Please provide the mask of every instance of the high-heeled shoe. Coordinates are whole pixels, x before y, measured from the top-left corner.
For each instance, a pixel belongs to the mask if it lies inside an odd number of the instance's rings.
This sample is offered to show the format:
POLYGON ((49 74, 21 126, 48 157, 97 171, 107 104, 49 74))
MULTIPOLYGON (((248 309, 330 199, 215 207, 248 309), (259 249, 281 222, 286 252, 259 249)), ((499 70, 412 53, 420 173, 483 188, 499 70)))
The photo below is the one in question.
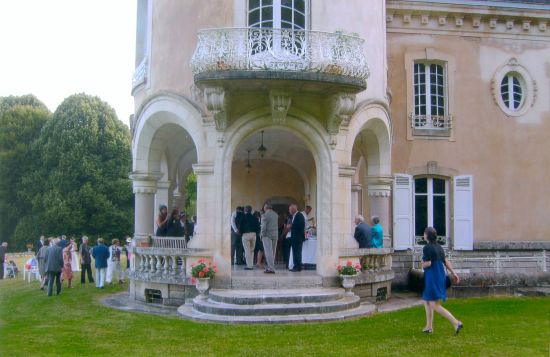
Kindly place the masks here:
POLYGON ((431 329, 426 328, 422 330, 423 333, 428 334, 432 334, 433 332, 433 330, 431 329))
POLYGON ((463 328, 463 324, 462 323, 460 324, 457 326, 456 325, 454 336, 457 336, 462 328, 463 328))

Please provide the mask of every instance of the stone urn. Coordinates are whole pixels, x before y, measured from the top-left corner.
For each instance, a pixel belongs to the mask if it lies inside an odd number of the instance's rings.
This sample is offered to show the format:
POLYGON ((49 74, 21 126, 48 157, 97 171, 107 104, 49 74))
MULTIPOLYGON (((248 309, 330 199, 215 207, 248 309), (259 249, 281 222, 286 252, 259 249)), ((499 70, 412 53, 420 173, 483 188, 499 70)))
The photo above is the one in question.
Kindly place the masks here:
POLYGON ((340 275, 340 276, 342 280, 342 286, 345 290, 345 296, 354 296, 354 293, 351 291, 355 285, 356 281, 357 274, 353 274, 355 275, 340 275))
POLYGON ((195 283, 196 288, 199 293, 200 294, 196 297, 200 300, 206 300, 208 296, 208 291, 210 287, 210 278, 196 278, 196 285, 195 283))

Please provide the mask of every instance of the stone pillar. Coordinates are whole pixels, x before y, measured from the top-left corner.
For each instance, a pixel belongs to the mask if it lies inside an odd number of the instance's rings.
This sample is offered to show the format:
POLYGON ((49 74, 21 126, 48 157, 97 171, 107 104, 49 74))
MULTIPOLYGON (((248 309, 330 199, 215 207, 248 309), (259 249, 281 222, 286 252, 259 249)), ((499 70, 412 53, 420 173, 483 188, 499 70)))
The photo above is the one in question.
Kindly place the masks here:
POLYGON ((354 222, 354 212, 357 212, 358 206, 357 192, 353 191, 352 179, 355 175, 356 171, 356 167, 352 166, 339 166, 339 179, 340 185, 334 195, 334 207, 339 214, 335 214, 335 218, 340 218, 335 224, 335 232, 339 232, 341 235, 341 242, 337 248, 357 248, 357 243, 353 237, 354 222))
POLYGON ((157 188, 157 182, 163 174, 156 172, 132 172, 129 176, 133 183, 133 191, 135 195, 135 224, 134 235, 136 238, 145 237, 154 234, 155 200, 155 195, 157 188))
MULTIPOLYGON (((382 175, 378 176, 366 176, 365 179, 367 183, 367 187, 370 209, 370 216, 378 215, 380 219, 380 223, 384 231, 384 236, 391 236, 392 232, 391 230, 392 226, 392 222, 390 221, 391 195, 391 189, 393 181, 393 177, 389 175, 382 175)), ((389 242, 384 239, 384 247, 391 247, 391 242, 389 242)))
POLYGON ((157 182, 157 188, 155 198, 155 206, 157 210, 160 205, 165 205, 168 207, 168 211, 170 212, 174 204, 170 199, 169 197, 169 193, 170 181, 162 181, 162 180, 157 182))
POLYGON ((363 214, 362 209, 362 185, 360 184, 353 183, 351 186, 351 218, 352 222, 351 223, 353 228, 355 226, 353 221, 355 217, 359 214, 363 214))

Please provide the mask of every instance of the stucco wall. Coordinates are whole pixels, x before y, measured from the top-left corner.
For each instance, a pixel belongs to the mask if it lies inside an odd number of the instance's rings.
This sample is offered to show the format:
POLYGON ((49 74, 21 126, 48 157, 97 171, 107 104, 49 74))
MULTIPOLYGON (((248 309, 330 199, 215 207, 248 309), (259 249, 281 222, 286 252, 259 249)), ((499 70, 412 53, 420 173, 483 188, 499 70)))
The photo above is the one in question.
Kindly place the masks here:
POLYGON ((550 145, 547 137, 550 130, 550 105, 548 100, 550 93, 550 42, 452 36, 389 33, 388 38, 389 68, 389 82, 393 100, 391 105, 393 124, 392 172, 397 173, 408 173, 412 168, 424 165, 429 161, 437 161, 439 166, 457 170, 458 174, 471 174, 474 178, 474 241, 502 240, 507 241, 523 240, 533 241, 550 239, 550 224, 548 220, 550 189, 547 176, 550 165, 550 145), (428 47, 448 54, 455 60, 456 71, 449 89, 453 102, 452 108, 454 141, 417 139, 407 141, 407 99, 405 65, 405 55, 410 52, 425 51, 428 47), (512 58, 516 58, 519 64, 525 67, 537 85, 536 99, 532 108, 524 116, 512 117, 505 115, 494 101, 491 89, 491 80, 500 66, 508 62, 512 58))
POLYGON ((290 197, 294 199, 302 209, 304 204, 304 184, 302 179, 298 173, 290 166, 280 161, 266 160, 251 160, 252 169, 249 175, 245 167, 246 162, 240 161, 234 161, 232 168, 232 176, 231 207, 235 207, 238 205, 252 205, 254 210, 259 210, 268 199, 274 197, 290 197))

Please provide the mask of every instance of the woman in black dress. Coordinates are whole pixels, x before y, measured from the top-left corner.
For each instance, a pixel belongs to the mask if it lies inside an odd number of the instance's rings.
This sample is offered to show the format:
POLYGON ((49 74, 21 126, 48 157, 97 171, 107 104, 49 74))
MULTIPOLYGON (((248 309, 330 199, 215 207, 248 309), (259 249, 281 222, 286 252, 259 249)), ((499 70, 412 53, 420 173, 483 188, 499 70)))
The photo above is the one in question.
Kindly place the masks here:
POLYGON ((433 312, 435 311, 448 320, 453 324, 456 337, 464 325, 440 304, 446 300, 446 280, 445 267, 450 271, 456 283, 458 283, 459 279, 456 273, 455 273, 442 248, 436 241, 437 237, 437 231, 432 227, 427 227, 424 232, 424 239, 427 243, 423 249, 422 266, 424 270, 424 277, 425 285, 422 297, 424 304, 426 315, 426 326, 422 331, 429 334, 433 333, 433 312))
POLYGON ((167 206, 163 205, 159 205, 159 213, 156 220, 157 229, 155 235, 158 236, 166 236, 167 234, 167 229, 168 223, 170 216, 168 216, 167 206))

